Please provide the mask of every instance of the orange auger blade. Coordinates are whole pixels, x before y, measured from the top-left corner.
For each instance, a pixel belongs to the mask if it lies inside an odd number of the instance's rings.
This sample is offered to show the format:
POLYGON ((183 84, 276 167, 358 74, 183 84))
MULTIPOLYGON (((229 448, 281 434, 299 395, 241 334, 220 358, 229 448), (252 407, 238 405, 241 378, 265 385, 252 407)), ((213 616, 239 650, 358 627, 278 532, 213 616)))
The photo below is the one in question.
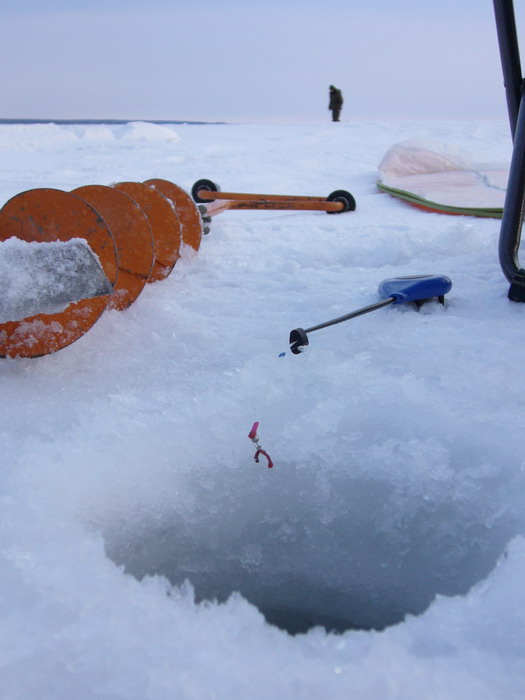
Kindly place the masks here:
POLYGON ((168 200, 172 202, 178 216, 181 226, 182 242, 189 245, 197 251, 201 243, 203 231, 202 218, 196 204, 188 193, 175 184, 167 180, 161 179, 149 179, 144 184, 152 187, 165 196, 168 200))
MULTIPOLYGON (((106 276, 113 285, 117 279, 117 252, 112 236, 107 225, 97 212, 86 202, 73 194, 50 188, 43 188, 26 191, 15 196, 0 209, 0 242, 13 237, 29 242, 66 241, 75 238, 85 239, 98 258, 106 276)), ((107 306, 111 295, 85 299, 72 303, 62 312, 51 314, 39 314, 22 320, 0 324, 0 357, 36 357, 57 351, 75 341, 91 328, 107 306)))
POLYGON ((175 211, 168 199, 155 189, 144 184, 136 182, 121 182, 113 185, 113 187, 129 196, 138 204, 146 216, 153 236, 155 257, 152 271, 147 282, 157 281, 168 277, 179 257, 181 241, 181 228, 179 220, 175 211))
POLYGON ((122 310, 130 306, 137 298, 143 289, 153 269, 154 257, 154 243, 147 217, 137 203, 122 191, 109 186, 99 185, 88 185, 77 188, 71 192, 90 204, 102 217, 109 227, 116 244, 118 256, 118 279, 109 306, 118 310, 122 310))

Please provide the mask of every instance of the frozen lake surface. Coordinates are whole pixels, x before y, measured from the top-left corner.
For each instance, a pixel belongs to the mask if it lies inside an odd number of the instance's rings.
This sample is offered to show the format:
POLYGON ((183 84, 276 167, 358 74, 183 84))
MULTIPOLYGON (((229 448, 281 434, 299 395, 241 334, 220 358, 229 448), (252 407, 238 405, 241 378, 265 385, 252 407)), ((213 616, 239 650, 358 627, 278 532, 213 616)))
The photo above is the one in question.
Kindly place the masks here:
POLYGON ((357 198, 356 212, 333 216, 321 212, 229 211, 216 217, 197 254, 186 249, 168 279, 148 286, 128 311, 108 311, 79 341, 51 356, 0 361, 2 420, 0 560, 0 682, 6 699, 85 700, 242 699, 475 700, 522 700, 525 683, 525 483, 523 449, 525 306, 509 302, 497 254, 500 221, 425 213, 376 190, 377 167, 388 148, 405 139, 432 139, 487 163, 510 161, 511 141, 507 123, 355 123, 297 125, 41 124, 0 125, 0 203, 29 188, 48 187, 70 190, 84 185, 166 178, 189 190, 196 179, 211 178, 226 191, 318 195, 345 188, 357 198), (391 306, 311 335, 308 351, 296 357, 288 349, 288 334, 378 301, 377 286, 385 278, 416 274, 447 274, 454 284, 443 305, 391 306), (254 445, 246 438, 254 421, 260 421, 259 438, 276 466, 253 461, 254 445))

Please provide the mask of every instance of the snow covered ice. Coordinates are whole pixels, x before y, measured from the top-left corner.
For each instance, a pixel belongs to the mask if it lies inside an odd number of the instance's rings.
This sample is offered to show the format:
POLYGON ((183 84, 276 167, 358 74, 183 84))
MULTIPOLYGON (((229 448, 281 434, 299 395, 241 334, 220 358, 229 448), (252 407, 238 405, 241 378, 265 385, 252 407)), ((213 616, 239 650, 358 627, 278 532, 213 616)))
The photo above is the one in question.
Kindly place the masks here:
POLYGON ((408 139, 434 139, 471 154, 480 162, 508 162, 512 146, 507 123, 346 123, 337 124, 259 125, 0 125, 0 202, 35 186, 70 190, 83 185, 165 178, 189 189, 196 180, 209 177, 227 191, 325 195, 347 188, 357 199, 357 211, 331 217, 322 212, 230 211, 215 217, 197 255, 187 248, 168 279, 148 286, 126 312, 109 311, 78 341, 57 353, 36 359, 1 359, 2 430, 0 557, 0 683, 6 700, 272 698, 521 700, 525 683, 525 482, 523 446, 525 379, 519 363, 525 339, 524 305, 510 303, 497 254, 500 221, 425 213, 376 190, 377 166, 392 144, 408 139), (447 274, 454 284, 445 305, 391 306, 311 335, 308 351, 295 357, 287 350, 290 329, 314 325, 377 301, 377 285, 389 276, 447 274), (259 420, 259 438, 276 466, 255 463, 248 431, 259 420))

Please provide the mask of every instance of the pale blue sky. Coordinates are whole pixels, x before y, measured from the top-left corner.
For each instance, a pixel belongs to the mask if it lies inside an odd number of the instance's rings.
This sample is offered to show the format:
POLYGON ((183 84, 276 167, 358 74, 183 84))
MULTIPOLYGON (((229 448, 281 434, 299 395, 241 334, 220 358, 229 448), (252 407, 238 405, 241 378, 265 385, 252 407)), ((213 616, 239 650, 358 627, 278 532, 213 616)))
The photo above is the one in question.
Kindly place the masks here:
MULTIPOLYGON (((0 44, 0 118, 100 118, 291 122, 328 120, 327 95, 329 83, 342 88, 345 99, 343 119, 506 119, 506 106, 493 11, 492 0, 366 0, 247 0, 243 3, 227 0, 1 0, 0 15, 4 35, 0 44)), ((523 1, 515 0, 519 29, 522 25, 523 1)))

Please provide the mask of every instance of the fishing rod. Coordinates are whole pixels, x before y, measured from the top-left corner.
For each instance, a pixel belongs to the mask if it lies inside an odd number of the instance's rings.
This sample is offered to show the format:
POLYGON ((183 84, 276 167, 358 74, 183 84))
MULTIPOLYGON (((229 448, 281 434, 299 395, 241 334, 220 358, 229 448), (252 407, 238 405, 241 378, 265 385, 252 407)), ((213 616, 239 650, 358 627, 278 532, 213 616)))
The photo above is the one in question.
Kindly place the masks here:
POLYGON ((382 299, 377 302, 331 320, 316 325, 306 329, 298 328, 291 331, 289 339, 290 349, 293 354, 300 354, 309 343, 308 334, 315 331, 349 320, 391 304, 415 303, 418 308, 424 303, 436 297, 440 303, 444 304, 445 295, 449 292, 452 286, 451 280, 443 275, 419 275, 385 279, 379 286, 378 292, 382 299))

